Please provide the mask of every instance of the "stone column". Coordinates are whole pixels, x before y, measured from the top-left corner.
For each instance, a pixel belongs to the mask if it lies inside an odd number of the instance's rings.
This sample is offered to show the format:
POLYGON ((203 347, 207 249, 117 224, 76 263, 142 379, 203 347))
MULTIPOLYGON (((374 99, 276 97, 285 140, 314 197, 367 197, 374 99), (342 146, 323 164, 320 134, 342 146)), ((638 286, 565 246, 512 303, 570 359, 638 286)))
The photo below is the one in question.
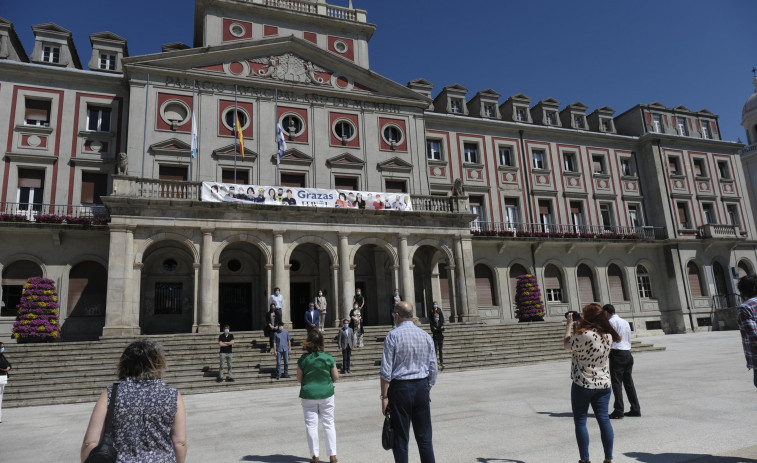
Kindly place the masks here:
POLYGON ((193 266, 194 273, 193 296, 193 323, 191 331, 193 333, 198 333, 198 322, 199 312, 198 314, 199 305, 200 289, 199 291, 200 271, 201 265, 198 263, 194 263, 193 266))
POLYGON ((473 258, 472 241, 470 238, 455 238, 455 247, 456 261, 458 261, 458 280, 461 284, 459 289, 461 292, 460 297, 463 302, 463 317, 462 321, 465 323, 480 323, 480 317, 478 313, 477 301, 475 288, 476 286, 473 258))
POLYGON ((283 236, 283 232, 279 231, 274 231, 273 238, 273 262, 274 260, 272 294, 276 286, 280 288, 281 294, 284 298, 284 306, 282 309, 282 320, 287 327, 291 329, 291 302, 289 296, 289 283, 288 266, 285 261, 285 251, 283 236))
POLYGON ((107 289, 105 323, 103 330, 103 337, 109 337, 139 335, 140 331, 138 323, 134 324, 132 315, 135 303, 139 301, 139 290, 135 295, 132 281, 134 274, 133 235, 135 227, 115 224, 110 226, 110 241, 108 265, 108 285, 107 289))
POLYGON ((339 287, 338 283, 339 279, 339 273, 340 265, 336 264, 330 266, 332 273, 330 292, 330 303, 328 302, 329 298, 327 296, 327 313, 332 315, 333 321, 333 326, 338 328, 341 327, 341 320, 346 317, 340 317, 340 306, 339 287))
POLYGON ((200 306, 200 313, 198 329, 198 333, 215 333, 220 330, 217 324, 212 323, 213 318, 212 314, 213 306, 213 268, 212 255, 213 235, 214 229, 202 229, 202 240, 200 262, 200 286, 199 290, 200 306))
MULTIPOLYGON (((401 234, 399 237, 399 245, 398 249, 399 257, 399 270, 401 286, 400 289, 402 298, 415 306, 415 299, 413 277, 409 256, 407 241, 407 235, 401 234)), ((418 312, 416 309, 416 316, 418 312)))
POLYGON ((339 233, 339 263, 341 287, 339 293, 341 300, 339 308, 339 314, 340 318, 348 318, 351 308, 352 298, 355 290, 354 275, 353 269, 349 261, 349 233, 339 233))
POLYGON ((448 286, 450 293, 449 321, 454 322, 460 322, 462 319, 460 311, 459 312, 460 304, 457 299, 456 282, 456 269, 455 265, 450 264, 448 267, 448 286))

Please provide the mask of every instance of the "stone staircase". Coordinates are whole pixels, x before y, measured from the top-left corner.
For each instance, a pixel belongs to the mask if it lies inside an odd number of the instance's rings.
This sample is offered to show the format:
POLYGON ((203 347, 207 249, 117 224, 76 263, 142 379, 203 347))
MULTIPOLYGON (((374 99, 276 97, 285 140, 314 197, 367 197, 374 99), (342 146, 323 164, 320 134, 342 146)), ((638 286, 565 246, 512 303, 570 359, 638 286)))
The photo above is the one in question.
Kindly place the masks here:
MULTIPOLYGON (((13 367, 3 402, 3 407, 19 407, 95 401, 105 386, 114 381, 117 362, 125 346, 137 338, 111 338, 92 342, 65 342, 42 344, 7 344, 6 355, 13 367)), ((261 332, 235 332, 234 367, 235 382, 217 383, 218 355, 217 334, 188 334, 145 336, 162 343, 169 363, 164 380, 185 394, 204 393, 264 388, 296 384, 296 361, 302 353, 301 343, 306 337, 305 330, 292 330, 293 351, 290 355, 290 379, 275 379, 275 356, 267 352, 268 340, 261 332)), ((476 325, 446 324, 444 349, 444 371, 501 367, 569 358, 569 353, 562 348, 563 322, 545 322, 505 325, 476 325)), ((340 381, 378 379, 383 340, 390 326, 375 326, 365 328, 364 348, 353 350, 350 374, 341 376, 340 381)), ((341 358, 335 340, 338 329, 329 327, 326 331, 326 351, 332 354, 341 368, 341 358)), ((665 349, 633 340, 633 352, 665 349)))

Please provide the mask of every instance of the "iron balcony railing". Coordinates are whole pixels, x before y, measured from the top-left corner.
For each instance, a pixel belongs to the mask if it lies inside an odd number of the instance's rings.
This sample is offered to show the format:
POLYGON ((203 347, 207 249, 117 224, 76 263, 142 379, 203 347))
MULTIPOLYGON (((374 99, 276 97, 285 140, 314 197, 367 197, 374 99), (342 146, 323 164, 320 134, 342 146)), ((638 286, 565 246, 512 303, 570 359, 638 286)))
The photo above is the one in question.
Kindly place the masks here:
POLYGON ((104 224, 110 221, 109 213, 103 205, 77 205, 7 202, 0 202, 0 222, 24 222, 47 223, 90 224, 104 224))
POLYGON ((639 227, 606 226, 528 223, 488 222, 475 221, 471 222, 471 231, 474 236, 493 236, 517 238, 567 238, 590 239, 619 239, 642 240, 658 240, 667 238, 667 234, 664 228, 647 226, 639 227))

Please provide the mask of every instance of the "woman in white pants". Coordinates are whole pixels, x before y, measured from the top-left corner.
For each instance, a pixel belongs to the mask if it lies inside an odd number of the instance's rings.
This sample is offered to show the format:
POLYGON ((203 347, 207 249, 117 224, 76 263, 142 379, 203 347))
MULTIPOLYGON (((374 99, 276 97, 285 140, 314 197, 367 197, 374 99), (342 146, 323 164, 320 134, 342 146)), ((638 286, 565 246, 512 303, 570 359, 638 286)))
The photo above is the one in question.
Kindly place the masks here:
POLYGON ((0 423, 2 423, 2 402, 4 390, 8 377, 8 372, 11 368, 11 364, 7 360, 4 355, 5 347, 4 343, 0 342, 0 423))
POLYGON ((297 379, 301 384, 300 395, 306 428, 307 437, 311 458, 310 463, 319 463, 319 451, 318 422, 320 418, 323 427, 330 463, 337 462, 336 439, 334 420, 334 384, 338 379, 339 375, 334 358, 329 354, 324 352, 324 341, 322 332, 318 330, 311 330, 303 346, 306 351, 297 362, 297 379))

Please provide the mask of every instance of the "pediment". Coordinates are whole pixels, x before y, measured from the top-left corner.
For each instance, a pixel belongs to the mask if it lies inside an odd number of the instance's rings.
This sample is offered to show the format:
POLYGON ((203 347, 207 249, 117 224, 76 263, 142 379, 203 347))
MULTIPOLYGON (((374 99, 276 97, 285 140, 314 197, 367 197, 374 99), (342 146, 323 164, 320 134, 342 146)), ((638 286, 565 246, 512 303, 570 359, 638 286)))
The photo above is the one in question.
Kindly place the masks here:
POLYGON ((332 168, 335 167, 349 168, 362 169, 365 164, 364 160, 353 155, 349 153, 344 153, 328 159, 326 162, 328 166, 332 168))
POLYGON ((522 93, 518 93, 518 94, 510 96, 509 99, 511 100, 531 103, 532 99, 526 95, 522 93))
POLYGON ((188 155, 191 151, 191 146, 187 143, 176 138, 172 138, 170 139, 155 143, 149 147, 152 152, 156 154, 167 154, 188 155))
MULTIPOLYGON (((241 153, 238 153, 238 146, 232 143, 216 149, 211 153, 214 157, 220 160, 232 160, 236 157, 237 161, 242 161, 242 157, 241 153)), ((256 152, 245 147, 244 152, 244 161, 255 162, 258 156, 256 152)))
POLYGON ((461 95, 464 95, 468 93, 468 89, 459 84, 455 83, 456 84, 449 85, 443 88, 443 92, 461 95))
POLYGON ((90 39, 98 39, 111 41, 122 42, 126 42, 126 39, 116 34, 109 31, 103 31, 105 32, 94 33, 89 35, 90 39))
POLYGON ((129 73, 137 69, 154 74, 162 69, 168 74, 181 75, 181 85, 191 85, 192 80, 205 81, 217 88, 222 85, 233 92, 234 86, 254 88, 258 91, 265 91, 264 97, 274 88, 278 88, 280 99, 283 93, 298 91, 309 95, 327 93, 348 93, 355 98, 362 96, 377 97, 392 100, 392 104, 406 104, 425 109, 432 100, 412 90, 318 47, 310 42, 291 36, 252 41, 243 41, 215 46, 182 50, 174 48, 161 53, 127 58, 122 62, 129 73))
POLYGON ((12 25, 12 22, 2 17, 0 17, 0 25, 12 25))
POLYGON ((412 87, 421 88, 425 88, 429 89, 429 90, 433 88, 433 84, 425 79, 421 78, 408 82, 407 87, 414 88, 412 87))
POLYGON ((612 108, 608 106, 603 106, 601 107, 596 109, 595 111, 601 113, 609 113, 614 114, 615 112, 616 111, 612 108))
POLYGON ((581 111, 585 112, 588 108, 587 106, 580 102, 576 102, 567 106, 566 109, 569 109, 577 111, 581 111))
POLYGON ((714 113, 705 108, 704 108, 696 112, 699 114, 711 116, 714 116, 714 113))
MULTIPOLYGON (((280 164, 298 165, 302 165, 309 166, 313 163, 313 157, 295 148, 290 148, 284 152, 280 160, 280 164)), ((276 154, 275 153, 272 157, 275 163, 276 154)))
POLYGON ((558 106, 560 105, 559 101, 556 100, 552 98, 547 98, 542 100, 538 103, 544 106, 558 106))
POLYGON ((690 109, 682 105, 679 105, 674 108, 675 111, 679 111, 692 112, 690 109))
POLYGON ((45 23, 37 25, 33 25, 32 28, 34 32, 40 31, 44 31, 60 33, 71 35, 71 31, 68 30, 54 23, 50 22, 49 23, 45 23))
POLYGON ((379 162, 377 166, 380 171, 403 172, 412 172, 412 164, 398 157, 394 157, 380 163, 379 162))
POLYGON ((480 91, 475 95, 484 98, 498 99, 501 95, 497 92, 491 89, 488 89, 480 91))
POLYGON ((653 103, 648 104, 649 107, 659 109, 667 109, 667 107, 658 101, 651 102, 653 103))

